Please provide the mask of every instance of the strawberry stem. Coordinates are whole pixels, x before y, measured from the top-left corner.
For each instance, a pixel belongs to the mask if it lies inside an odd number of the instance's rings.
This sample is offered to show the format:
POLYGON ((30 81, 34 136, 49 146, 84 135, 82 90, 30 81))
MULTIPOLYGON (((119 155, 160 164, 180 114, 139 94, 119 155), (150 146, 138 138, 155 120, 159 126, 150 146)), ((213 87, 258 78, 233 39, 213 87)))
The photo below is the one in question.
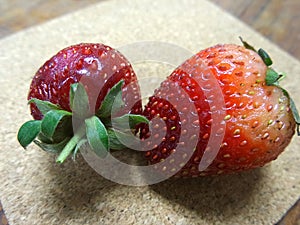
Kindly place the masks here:
POLYGON ((59 163, 63 163, 70 154, 72 153, 76 146, 85 135, 86 131, 85 125, 83 124, 74 135, 66 145, 61 152, 57 158, 56 162, 59 163))

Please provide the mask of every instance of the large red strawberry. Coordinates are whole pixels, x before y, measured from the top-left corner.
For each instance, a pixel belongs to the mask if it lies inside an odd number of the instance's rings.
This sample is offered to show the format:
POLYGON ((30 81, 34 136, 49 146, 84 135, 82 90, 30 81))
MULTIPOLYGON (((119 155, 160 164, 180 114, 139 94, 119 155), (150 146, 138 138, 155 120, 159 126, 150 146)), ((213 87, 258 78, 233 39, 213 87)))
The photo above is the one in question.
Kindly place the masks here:
POLYGON ((291 99, 285 90, 278 86, 278 81, 282 76, 269 67, 273 63, 268 55, 261 49, 257 52, 244 41, 245 47, 232 44, 222 44, 211 47, 199 52, 181 65, 167 78, 149 99, 143 114, 151 121, 150 132, 147 127, 141 130, 141 137, 145 139, 147 151, 146 156, 151 164, 156 164, 157 168, 167 174, 182 177, 212 175, 230 173, 260 167, 277 158, 289 143, 295 131, 295 125, 299 126, 299 116, 291 99))
POLYGON ((18 140, 24 148, 33 141, 43 149, 47 151, 54 152, 59 154, 57 161, 62 163, 70 153, 75 154, 83 143, 87 142, 97 154, 101 156, 105 155, 109 148, 118 148, 122 145, 115 140, 111 119, 118 117, 117 121, 130 121, 132 126, 144 119, 137 115, 142 113, 140 92, 136 76, 128 60, 118 51, 108 46, 101 44, 96 44, 87 43, 70 46, 60 51, 45 63, 37 72, 32 81, 28 97, 31 108, 31 113, 34 119, 25 123, 21 128, 18 134, 18 140))

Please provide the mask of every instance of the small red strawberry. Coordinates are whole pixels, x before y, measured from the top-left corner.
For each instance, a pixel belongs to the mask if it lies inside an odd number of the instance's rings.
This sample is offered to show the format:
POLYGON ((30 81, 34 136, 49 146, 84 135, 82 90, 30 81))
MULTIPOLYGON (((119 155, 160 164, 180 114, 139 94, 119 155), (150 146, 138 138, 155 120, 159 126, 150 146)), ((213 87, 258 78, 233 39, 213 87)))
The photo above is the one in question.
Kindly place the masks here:
POLYGON ((45 63, 37 72, 32 81, 29 92, 28 98, 31 109, 31 113, 34 119, 25 123, 20 129, 18 135, 18 139, 20 143, 24 148, 33 141, 44 150, 59 154, 57 161, 62 163, 71 152, 75 155, 81 145, 87 142, 96 153, 101 156, 105 155, 109 148, 119 148, 124 147, 114 139, 114 129, 112 126, 112 118, 120 118, 116 121, 130 121, 132 126, 141 121, 145 121, 142 117, 135 114, 141 114, 142 110, 140 92, 136 76, 128 60, 118 51, 108 46, 101 44, 93 44, 88 43, 70 46, 60 51, 45 63))
MULTIPOLYGON (((124 104, 130 105, 134 100, 139 103, 133 108, 129 110, 133 113, 138 114, 141 112, 141 103, 137 101, 140 97, 140 94, 136 76, 129 62, 122 54, 108 46, 101 44, 96 44, 84 43, 68 47, 60 51, 43 65, 37 72, 33 78, 28 96, 28 100, 35 98, 53 103, 59 105, 63 110, 71 111, 70 106, 69 97, 70 85, 80 81, 86 83, 88 89, 90 102, 96 104, 93 108, 98 109, 102 101, 110 89, 121 80, 124 80, 125 84, 123 91, 124 104), (129 85, 130 91, 124 88, 129 85)), ((34 119, 42 119, 43 115, 38 109, 35 104, 31 104, 31 113, 34 119)))
POLYGON ((242 171, 262 166, 278 157, 291 140, 297 123, 299 135, 299 116, 293 102, 285 90, 278 86, 278 82, 281 76, 269 67, 272 63, 270 57, 261 49, 257 52, 247 43, 243 42, 245 47, 232 44, 217 45, 201 51, 179 66, 161 85, 149 99, 143 114, 147 119, 151 120, 150 129, 146 127, 141 130, 141 136, 145 140, 147 148, 146 156, 151 164, 157 164, 157 168, 171 175, 175 174, 179 177, 193 177, 209 175, 223 174, 242 171), (159 119, 164 120, 164 126, 159 119))

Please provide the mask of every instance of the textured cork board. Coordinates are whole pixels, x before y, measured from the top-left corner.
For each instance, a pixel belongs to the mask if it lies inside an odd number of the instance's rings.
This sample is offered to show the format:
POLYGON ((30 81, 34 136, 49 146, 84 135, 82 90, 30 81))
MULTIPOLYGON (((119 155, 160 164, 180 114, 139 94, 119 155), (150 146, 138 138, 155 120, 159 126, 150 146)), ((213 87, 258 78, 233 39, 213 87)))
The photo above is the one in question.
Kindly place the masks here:
MULTIPOLYGON (((60 49, 69 45, 81 42, 102 42, 116 48, 133 42, 149 40, 167 42, 181 46, 194 52, 214 44, 231 42, 238 43, 239 34, 257 46, 263 46, 272 56, 279 71, 284 71, 289 75, 282 84, 290 91, 299 106, 300 63, 293 58, 240 22, 215 6, 205 1, 188 0, 180 1, 165 0, 159 1, 146 0, 124 1, 124 0, 104 2, 0 40, 1 50, 0 55, 0 90, 1 112, 0 149, 1 153, 0 168, 0 197, 10 224, 153 224, 271 224, 276 222, 299 197, 300 189, 300 175, 299 171, 300 153, 299 149, 300 139, 294 138, 284 153, 275 161, 263 168, 239 174, 218 177, 180 180, 172 179, 152 186, 134 187, 116 184, 103 178, 93 171, 81 157, 74 164, 71 160, 61 166, 54 164, 54 156, 48 155, 32 145, 24 152, 16 141, 16 133, 20 125, 30 117, 26 101, 26 97, 31 78, 40 65, 60 49)), ((149 73, 155 73, 157 68, 149 66, 149 73)), ((162 72, 159 76, 164 77, 168 75, 162 72)))

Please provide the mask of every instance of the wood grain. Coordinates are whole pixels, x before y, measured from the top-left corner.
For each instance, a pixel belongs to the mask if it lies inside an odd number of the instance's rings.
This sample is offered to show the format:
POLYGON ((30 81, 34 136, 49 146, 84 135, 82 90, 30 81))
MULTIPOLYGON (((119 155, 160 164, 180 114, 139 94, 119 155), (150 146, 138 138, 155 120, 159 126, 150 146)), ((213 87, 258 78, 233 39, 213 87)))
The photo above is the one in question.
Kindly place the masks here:
POLYGON ((32 0, 28 1, 18 0, 1 0, 0 7, 0 38, 34 25, 36 25, 59 16, 78 10, 84 7, 90 6, 92 4, 100 2, 105 0, 50 0, 52 1, 44 0, 32 0))
POLYGON ((299 46, 300 38, 300 25, 299 27, 300 19, 300 1, 296 0, 245 0, 241 1, 229 0, 209 0, 223 8, 249 25, 263 35, 297 58, 300 59, 300 50, 299 46))
POLYGON ((291 208, 282 218, 279 222, 274 225, 300 225, 300 199, 298 199, 298 200, 291 208))
MULTIPOLYGON (((300 1, 296 0, 244 0, 240 1, 232 0, 209 0, 211 1, 240 19, 265 36, 285 50, 300 60, 300 50, 299 46, 300 38, 300 26, 298 25, 300 21, 300 1)), ((104 0, 54 0, 50 1, 44 0, 33 0, 29 1, 17 0, 1 0, 0 9, 0 38, 34 25, 41 23, 53 18, 63 15, 104 0)))

